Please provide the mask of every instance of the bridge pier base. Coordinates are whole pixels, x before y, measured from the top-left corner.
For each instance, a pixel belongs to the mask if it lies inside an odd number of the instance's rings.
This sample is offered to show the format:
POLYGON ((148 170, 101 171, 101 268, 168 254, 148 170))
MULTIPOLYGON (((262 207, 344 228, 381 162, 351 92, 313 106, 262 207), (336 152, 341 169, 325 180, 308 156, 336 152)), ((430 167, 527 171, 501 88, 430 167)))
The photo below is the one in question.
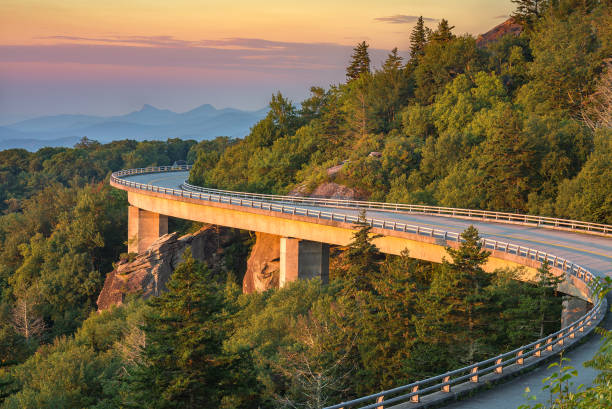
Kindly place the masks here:
POLYGON ((563 302, 563 307, 561 317, 561 326, 562 328, 572 323, 587 313, 591 307, 590 303, 579 298, 571 296, 565 296, 563 302))
POLYGON ((282 288, 288 283, 301 279, 307 279, 319 277, 323 283, 329 282, 329 244, 286 237, 281 237, 280 246, 280 269, 279 286, 282 288))
POLYGON ((147 249, 159 237, 168 233, 168 216, 144 210, 134 206, 129 206, 128 213, 128 253, 139 253, 147 249))

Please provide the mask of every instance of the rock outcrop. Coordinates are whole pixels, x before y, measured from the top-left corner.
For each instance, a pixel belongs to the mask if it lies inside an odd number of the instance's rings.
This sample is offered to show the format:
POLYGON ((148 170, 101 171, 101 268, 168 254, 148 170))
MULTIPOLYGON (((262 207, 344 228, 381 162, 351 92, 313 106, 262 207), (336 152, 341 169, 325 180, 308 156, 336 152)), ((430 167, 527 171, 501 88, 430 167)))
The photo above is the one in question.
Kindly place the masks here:
POLYGON ((140 253, 133 259, 125 259, 118 262, 115 269, 107 275, 103 288, 98 298, 97 303, 99 311, 107 309, 114 305, 121 305, 128 294, 139 294, 145 298, 159 294, 166 289, 166 284, 174 270, 182 260, 182 255, 186 249, 190 247, 194 258, 207 263, 212 270, 222 268, 223 248, 234 239, 231 229, 209 225, 204 227, 197 232, 179 237, 177 232, 164 235, 159 238, 145 251, 140 253))
POLYGON ((515 21, 513 18, 509 18, 509 19, 498 25, 489 31, 485 33, 478 36, 476 40, 477 46, 481 47, 485 47, 489 44, 496 41, 506 34, 518 35, 523 31, 523 26, 515 21))
MULTIPOLYGON (((279 284, 280 260, 280 236, 262 233, 256 233, 256 242, 253 247, 247 262, 247 270, 243 282, 243 293, 262 292, 272 288, 277 288, 279 284)), ((327 182, 321 184, 309 194, 306 194, 304 186, 298 187, 288 194, 294 196, 307 197, 361 200, 364 196, 358 191, 349 187, 332 182, 327 182)))
POLYGON ((318 186, 314 190, 308 197, 319 198, 343 199, 354 200, 359 200, 363 199, 363 194, 357 190, 349 187, 332 182, 326 182, 318 186))
POLYGON ((252 249, 247 262, 247 268, 243 282, 243 293, 263 292, 271 288, 277 288, 279 284, 280 258, 280 236, 256 232, 256 242, 252 249))

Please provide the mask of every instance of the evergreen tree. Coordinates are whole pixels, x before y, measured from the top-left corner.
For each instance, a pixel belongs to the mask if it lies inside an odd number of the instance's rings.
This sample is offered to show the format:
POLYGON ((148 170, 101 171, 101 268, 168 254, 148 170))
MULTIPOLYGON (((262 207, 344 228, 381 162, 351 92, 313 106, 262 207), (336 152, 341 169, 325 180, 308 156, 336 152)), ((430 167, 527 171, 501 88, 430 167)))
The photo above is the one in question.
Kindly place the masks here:
POLYGON ((128 380, 128 394, 124 402, 127 407, 144 408, 169 408, 236 407, 251 407, 254 384, 249 354, 230 355, 223 348, 223 342, 229 335, 227 320, 227 304, 222 287, 213 280, 204 264, 195 260, 189 249, 184 254, 185 261, 175 270, 167 286, 169 291, 149 301, 152 311, 145 316, 146 345, 143 352, 144 364, 137 367, 128 380))
POLYGON ((372 290, 372 281, 377 277, 380 270, 379 262, 381 255, 376 245, 371 241, 375 238, 379 237, 370 233, 372 228, 367 220, 365 210, 362 210, 359 215, 359 219, 356 226, 358 229, 355 233, 347 251, 347 261, 349 265, 346 276, 348 282, 347 286, 348 292, 368 291, 372 290))
POLYGON ((451 40, 455 38, 455 35, 451 32, 456 26, 450 26, 446 19, 442 19, 439 23, 437 29, 432 33, 431 37, 431 41, 438 42, 446 42, 451 40))
POLYGON ((347 81, 351 81, 359 78, 362 74, 366 73, 370 73, 370 65, 371 61, 369 56, 368 49, 369 45, 364 41, 356 46, 353 50, 350 63, 346 70, 347 81))
POLYGON ((420 56, 424 54, 424 49, 426 45, 428 40, 427 29, 424 24, 423 16, 420 16, 417 20, 417 22, 410 35, 410 51, 411 61, 415 62, 420 56))
POLYGON ((403 59, 398 53, 398 49, 396 46, 388 55, 387 59, 383 65, 383 72, 391 72, 399 70, 401 68, 403 59))
POLYGON ((483 250, 478 231, 474 226, 470 226, 460 235, 463 240, 458 249, 454 249, 449 247, 445 250, 451 256, 452 262, 445 260, 443 264, 460 273, 462 279, 467 280, 464 288, 473 288, 472 283, 476 284, 481 276, 485 273, 482 267, 488 259, 490 252, 483 250))
POLYGON ((525 24, 530 24, 541 17, 544 9, 548 5, 548 0, 510 0, 517 5, 517 9, 512 15, 513 18, 525 24))
POLYGON ((477 351, 479 340, 485 333, 486 314, 487 304, 485 287, 490 284, 491 278, 482 268, 488 259, 490 252, 483 250, 478 231, 474 226, 470 226, 460 235, 463 240, 458 249, 446 248, 447 253, 451 256, 452 262, 443 260, 443 269, 447 274, 448 283, 452 283, 452 294, 448 299, 451 307, 448 312, 448 319, 454 321, 461 344, 466 347, 465 355, 467 363, 477 359, 477 351))
POLYGON ((538 269, 538 275, 535 290, 535 294, 537 302, 537 312, 539 328, 539 338, 543 337, 548 332, 556 329, 559 325, 559 319, 561 312, 562 304, 557 296, 558 295, 557 288, 563 282, 563 278, 552 274, 548 261, 544 261, 538 269))

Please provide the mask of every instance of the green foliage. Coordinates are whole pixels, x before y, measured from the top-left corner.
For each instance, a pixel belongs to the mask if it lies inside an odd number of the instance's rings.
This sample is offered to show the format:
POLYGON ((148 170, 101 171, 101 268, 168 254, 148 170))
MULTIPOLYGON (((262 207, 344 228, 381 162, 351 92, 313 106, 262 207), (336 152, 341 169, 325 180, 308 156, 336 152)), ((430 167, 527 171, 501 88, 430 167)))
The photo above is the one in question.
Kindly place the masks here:
POLYGON ((146 337, 146 344, 143 350, 143 363, 134 368, 128 380, 128 393, 124 399, 125 405, 129 407, 159 408, 180 407, 191 408, 211 406, 218 407, 257 407, 256 396, 257 389, 249 351, 230 353, 224 352, 223 341, 228 337, 228 305, 220 286, 211 276, 203 264, 195 260, 188 249, 184 254, 184 261, 173 273, 167 285, 168 291, 149 302, 150 312, 144 316, 145 322, 143 327, 146 337))
POLYGON ((518 6, 512 16, 514 19, 526 25, 530 25, 534 23, 539 19, 548 5, 549 7, 550 1, 548 0, 510 0, 518 6))
POLYGON ((353 50, 353 54, 351 56, 351 61, 349 65, 346 70, 347 81, 351 81, 359 78, 361 75, 370 73, 370 59, 368 51, 369 45, 364 41, 356 46, 353 50))
MULTIPOLYGON (((536 283, 518 282, 522 271, 507 270, 485 275, 482 267, 487 258, 474 228, 464 232, 464 243, 448 250, 451 259, 440 265, 414 261, 407 256, 382 258, 374 245, 370 227, 362 221, 348 250, 335 258, 331 285, 323 286, 317 281, 300 282, 261 294, 243 295, 231 278, 223 285, 191 258, 179 271, 169 293, 149 304, 134 303, 100 314, 92 314, 102 282, 124 249, 126 195, 106 185, 111 171, 123 168, 170 164, 180 159, 195 163, 189 181, 206 186, 269 193, 286 193, 295 188, 307 192, 327 181, 349 186, 367 199, 537 213, 612 224, 612 205, 610 201, 612 138, 605 117, 610 110, 604 59, 612 55, 612 16, 608 1, 561 0, 552 2, 520 1, 517 12, 527 28, 520 36, 507 35, 483 48, 469 35, 456 37, 446 19, 432 32, 420 17, 410 37, 410 59, 407 65, 394 48, 380 68, 372 67, 365 41, 356 46, 344 84, 311 88, 311 95, 298 106, 279 93, 272 95, 269 113, 242 139, 218 138, 212 141, 118 141, 104 145, 84 139, 74 148, 44 148, 35 153, 18 150, 0 151, 0 284, 0 395, 5 396, 4 407, 170 407, 197 406, 270 408, 285 405, 315 407, 417 380, 521 345, 558 328, 560 300, 556 293, 557 281, 543 265, 536 283), (25 298, 35 319, 42 318, 46 328, 40 335, 23 337, 10 316, 25 298)), ((610 399, 610 341, 591 363, 603 372, 593 388, 580 393, 578 407, 604 407, 610 399)), ((227 254, 225 264, 240 276, 250 242, 243 236, 227 254)))
POLYGON ((424 49, 427 43, 428 39, 428 32, 426 26, 425 28, 423 17, 419 16, 415 26, 412 30, 410 36, 410 51, 411 61, 415 64, 418 60, 418 58, 424 54, 424 49))
POLYGON ((560 184, 556 207, 556 212, 561 215, 573 219, 598 222, 612 224, 612 199, 609 189, 612 183, 612 164, 610 160, 612 156, 612 131, 608 129, 601 129, 596 135, 596 141, 594 150, 578 174, 574 179, 567 179, 560 184))
POLYGON ((380 270, 378 261, 381 256, 377 247, 372 241, 376 236, 372 236, 371 231, 372 227, 366 218, 366 212, 364 210, 360 212, 358 221, 356 226, 358 229, 354 234, 346 255, 348 266, 345 277, 349 285, 345 288, 351 293, 363 291, 369 291, 380 270))
MULTIPOLYGON (((363 70, 344 84, 335 85, 326 90, 313 86, 311 96, 295 111, 288 101, 274 97, 272 102, 284 107, 293 125, 282 131, 271 116, 256 124, 249 135, 222 153, 218 160, 202 158, 189 177, 207 186, 271 193, 286 193, 297 187, 307 192, 323 182, 335 182, 353 188, 368 199, 542 214, 604 222, 610 219, 606 212, 606 169, 601 159, 607 152, 600 140, 578 117, 590 118, 588 124, 603 124, 600 114, 607 112, 609 101, 601 98, 606 73, 604 59, 610 55, 612 13, 604 2, 562 0, 549 7, 543 3, 521 2, 529 10, 537 10, 539 17, 520 36, 506 35, 482 48, 471 36, 454 36, 449 21, 441 20, 436 31, 427 30, 421 18, 413 29, 409 63, 403 67, 398 51, 392 50, 380 69, 363 70), (381 153, 382 157, 370 156, 371 151, 381 153)), ((608 134, 604 126, 597 135, 608 134)))
POLYGON ((430 41, 435 42, 447 42, 453 40, 456 36, 451 32, 455 27, 449 25, 449 22, 445 19, 441 19, 436 30, 432 32, 430 37, 430 41))

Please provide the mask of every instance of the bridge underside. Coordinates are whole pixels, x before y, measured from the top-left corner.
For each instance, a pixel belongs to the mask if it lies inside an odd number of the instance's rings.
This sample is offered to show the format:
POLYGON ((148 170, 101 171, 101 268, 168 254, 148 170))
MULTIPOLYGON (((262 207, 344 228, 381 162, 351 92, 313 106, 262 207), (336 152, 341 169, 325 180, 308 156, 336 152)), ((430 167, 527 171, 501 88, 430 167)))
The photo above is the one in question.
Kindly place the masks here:
MULTIPOLYGON (((321 219, 314 223, 310 217, 252 208, 248 212, 239 206, 221 203, 204 203, 196 199, 183 198, 179 201, 172 197, 161 193, 149 192, 142 194, 135 190, 128 188, 128 198, 130 205, 139 211, 130 210, 129 226, 138 226, 138 235, 130 234, 130 240, 136 239, 131 248, 141 250, 148 247, 154 239, 167 232, 167 216, 247 230, 277 235, 283 237, 281 244, 281 285, 302 277, 320 276, 325 282, 328 274, 329 245, 347 246, 352 240, 354 226, 349 223, 321 219)), ((445 247, 458 247, 458 242, 404 232, 385 230, 374 228, 372 233, 384 235, 373 240, 382 253, 398 255, 407 248, 411 257, 427 261, 439 263, 445 258, 449 258, 445 247)), ((529 258, 500 251, 493 251, 484 269, 491 272, 499 268, 522 268, 522 274, 519 279, 531 282, 536 276, 539 263, 529 258)), ((588 289, 582 281, 570 276, 562 285, 561 292, 590 301, 588 289)), ((552 267, 553 274, 564 275, 563 270, 552 267)))

